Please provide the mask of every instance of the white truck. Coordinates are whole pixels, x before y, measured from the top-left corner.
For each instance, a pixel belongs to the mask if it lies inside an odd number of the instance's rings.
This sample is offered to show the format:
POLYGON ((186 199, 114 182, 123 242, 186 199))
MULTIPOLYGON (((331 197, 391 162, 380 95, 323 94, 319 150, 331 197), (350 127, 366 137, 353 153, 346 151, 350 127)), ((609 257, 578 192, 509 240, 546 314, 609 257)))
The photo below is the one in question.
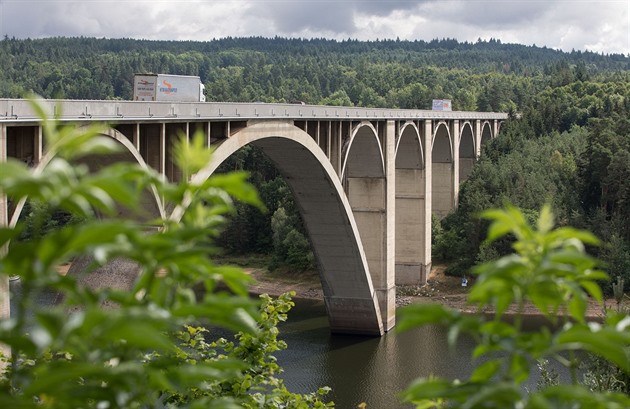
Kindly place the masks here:
POLYGON ((452 107, 451 100, 447 99, 433 99, 432 104, 432 110, 435 111, 451 111, 452 107))
POLYGON ((133 101, 162 101, 185 102, 206 102, 205 87, 198 76, 171 75, 169 74, 134 74, 134 84, 133 101))

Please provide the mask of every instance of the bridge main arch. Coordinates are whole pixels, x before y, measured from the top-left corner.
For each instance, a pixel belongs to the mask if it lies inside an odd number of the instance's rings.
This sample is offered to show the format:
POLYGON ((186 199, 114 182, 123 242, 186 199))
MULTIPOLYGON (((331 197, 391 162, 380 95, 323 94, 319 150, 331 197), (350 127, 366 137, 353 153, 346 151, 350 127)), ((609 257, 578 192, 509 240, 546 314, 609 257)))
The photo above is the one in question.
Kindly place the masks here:
POLYGON ((319 270, 331 331, 338 333, 354 333, 374 335, 383 335, 384 327, 377 292, 374 288, 367 258, 352 209, 341 184, 330 162, 313 139, 306 133, 293 125, 291 121, 271 121, 259 122, 251 121, 248 125, 217 145, 211 162, 208 166, 193 177, 193 181, 208 178, 226 159, 243 146, 250 144, 259 147, 276 166, 293 192, 295 202, 302 216, 314 253, 319 270))

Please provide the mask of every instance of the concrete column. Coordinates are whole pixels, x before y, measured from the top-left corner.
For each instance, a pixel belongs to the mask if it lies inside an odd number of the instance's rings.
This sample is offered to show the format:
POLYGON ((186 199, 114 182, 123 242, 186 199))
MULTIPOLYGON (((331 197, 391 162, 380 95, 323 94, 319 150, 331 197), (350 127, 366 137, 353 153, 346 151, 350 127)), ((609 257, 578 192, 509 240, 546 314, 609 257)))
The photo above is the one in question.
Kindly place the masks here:
POLYGON ((424 157, 421 146, 422 129, 418 126, 419 134, 415 135, 415 130, 412 135, 407 131, 402 135, 398 130, 399 136, 396 158, 396 225, 395 229, 396 239, 396 285, 414 285, 423 284, 426 277, 424 271, 425 209, 424 157))
POLYGON ((459 151, 460 143, 460 127, 459 120, 453 120, 451 127, 453 161, 452 184, 451 182, 452 190, 452 207, 457 208, 458 204, 459 182, 459 174, 460 170, 459 167, 460 161, 459 157, 460 155, 459 151))
POLYGON ((43 154, 43 130, 41 126, 38 126, 36 131, 34 143, 33 162, 34 167, 38 165, 41 161, 43 154))
POLYGON ((159 168, 158 170, 160 174, 166 176, 166 126, 165 122, 160 124, 159 145, 159 168))
MULTIPOLYGON (((332 162, 332 153, 331 149, 332 141, 332 122, 328 121, 327 143, 326 148, 327 148, 326 155, 329 160, 331 160, 331 164, 332 162)), ((333 167, 336 171, 338 176, 340 176, 340 169, 336 168, 336 164, 334 163, 333 162, 333 167)))
POLYGON ((206 142, 205 146, 209 148, 211 145, 211 122, 209 121, 205 123, 206 129, 206 142))
MULTIPOLYGON (((7 134, 6 125, 0 123, 0 162, 5 162, 7 159, 7 134)), ((6 196, 0 190, 0 226, 4 227, 8 225, 8 200, 6 196)), ((0 297, 2 297, 2 293, 0 293, 0 297)), ((2 312, 1 308, 0 312, 2 312)))
POLYGON ((475 141, 476 158, 478 159, 480 157, 481 151, 481 120, 476 120, 475 123, 474 137, 475 141))
POLYGON ((389 121, 381 137, 381 146, 385 169, 381 168, 381 155, 375 156, 374 146, 378 143, 374 140, 376 136, 367 128, 360 129, 354 138, 346 166, 347 175, 347 194, 360 235, 361 242, 367 262, 374 292, 378 301, 383 327, 387 331, 395 325, 395 249, 394 245, 395 235, 395 146, 394 121, 389 121))
POLYGON ((132 143, 138 152, 140 151, 140 123, 136 123, 133 129, 132 136, 132 143))
MULTIPOLYGON (((4 320, 10 318, 10 300, 9 279, 8 275, 0 275, 0 319, 4 320)), ((0 227, 4 227, 8 226, 8 201, 6 195, 0 191, 0 227)), ((0 124, 0 162, 5 162, 7 159, 7 132, 5 124, 0 124)), ((6 356, 10 356, 10 349, 5 344, 0 344, 0 353, 6 356)), ((2 246, 0 249, 0 257, 2 257, 6 254, 7 246, 2 246)), ((4 372, 4 365, 0 363, 0 374, 4 372)))
POLYGON ((425 162, 424 175, 424 184, 423 188, 424 194, 424 222, 422 226, 424 240, 423 249, 424 259, 422 260, 423 266, 423 270, 421 273, 421 283, 425 283, 428 277, 432 267, 431 251, 432 239, 431 232, 432 218, 432 138, 433 132, 431 119, 426 119, 424 123, 423 133, 425 162))
POLYGON ((386 208, 385 251, 385 277, 382 288, 377 289, 377 295, 381 312, 384 329, 388 330, 394 327, 395 323, 396 299, 395 272, 395 242, 396 236, 395 232, 396 218, 395 209, 396 211, 396 172, 395 163, 396 157, 395 150, 396 142, 395 121, 389 119, 386 124, 384 149, 386 182, 385 203, 386 208))

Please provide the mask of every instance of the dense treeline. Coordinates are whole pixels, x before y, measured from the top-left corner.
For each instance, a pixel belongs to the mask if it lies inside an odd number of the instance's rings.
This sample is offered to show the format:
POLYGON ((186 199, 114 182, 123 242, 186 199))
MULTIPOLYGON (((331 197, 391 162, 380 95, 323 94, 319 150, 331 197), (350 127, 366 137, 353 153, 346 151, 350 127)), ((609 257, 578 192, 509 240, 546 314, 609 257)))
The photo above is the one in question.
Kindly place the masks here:
POLYGON ((531 97, 555 82, 565 81, 568 67, 579 66, 583 76, 628 69, 628 58, 620 55, 604 56, 588 52, 564 53, 550 49, 501 43, 494 40, 488 42, 462 43, 448 39, 430 41, 353 41, 247 38, 231 38, 202 42, 149 41, 125 39, 55 38, 35 40, 19 40, 6 38, 0 42, 0 97, 19 97, 31 90, 47 98, 94 99, 131 98, 133 73, 142 72, 160 72, 178 74, 199 75, 207 88, 210 101, 243 101, 329 103, 377 107, 428 108, 432 98, 451 98, 455 109, 504 111, 512 107, 520 107, 531 97))
MULTIPOLYGON (((473 264, 492 259, 509 251, 509 241, 505 240, 488 247, 483 243, 486 226, 475 216, 483 210, 510 202, 520 207, 534 220, 543 203, 551 203, 560 224, 576 226, 592 231, 603 240, 603 246, 592 251, 607 263, 607 269, 611 275, 624 277, 626 283, 630 281, 630 144, 630 84, 627 73, 614 75, 606 81, 583 81, 576 78, 562 86, 548 88, 534 97, 531 105, 524 106, 521 120, 509 120, 501 130, 501 136, 485 146, 481 158, 470 177, 461 187, 459 208, 444 219, 435 231, 434 256, 450 262, 450 272, 464 275, 473 264)), ((610 283, 605 286, 610 290, 610 283)))
MULTIPOLYGON (((561 224, 572 224, 595 231, 607 244, 599 250, 614 274, 630 275, 630 204, 630 56, 575 51, 567 53, 542 47, 504 44, 497 40, 462 43, 452 39, 426 41, 339 41, 320 39, 236 38, 191 42, 82 38, 53 38, 37 40, 18 40, 5 37, 0 43, 0 97, 20 97, 30 90, 48 98, 107 99, 131 99, 133 73, 146 72, 199 75, 206 86, 209 101, 234 101, 293 102, 374 107, 429 108, 432 98, 451 98, 454 109, 518 113, 502 127, 502 137, 485 147, 482 159, 467 182, 462 185, 459 209, 435 228, 434 255, 451 263, 451 271, 462 273, 477 260, 483 260, 504 252, 508 243, 499 242, 490 247, 482 244, 485 227, 475 216, 480 210, 510 201, 533 216, 543 203, 550 202, 561 224)), ((276 262, 288 262, 302 269, 311 265, 304 232, 286 185, 261 153, 249 147, 234 157, 224 167, 249 169, 269 212, 264 216, 246 206, 239 209, 231 228, 224 233, 224 242, 230 252, 273 252, 276 262)))

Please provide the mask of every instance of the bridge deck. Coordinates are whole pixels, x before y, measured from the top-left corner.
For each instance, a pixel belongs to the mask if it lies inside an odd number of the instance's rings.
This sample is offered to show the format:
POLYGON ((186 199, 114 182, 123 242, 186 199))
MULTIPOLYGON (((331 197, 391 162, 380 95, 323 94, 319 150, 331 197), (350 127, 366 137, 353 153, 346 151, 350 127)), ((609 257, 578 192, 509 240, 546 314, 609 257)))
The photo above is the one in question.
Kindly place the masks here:
MULTIPOLYGON (((292 104, 201 102, 151 102, 108 100, 40 100, 50 116, 58 113, 61 120, 76 121, 105 121, 109 122, 128 121, 189 121, 267 119, 326 120, 399 120, 450 119, 469 120, 478 119, 489 120, 493 119, 502 120, 508 118, 506 113, 458 111, 441 111, 406 109, 366 108, 292 104)), ((0 123, 32 122, 38 119, 29 102, 23 99, 0 99, 0 123)))

